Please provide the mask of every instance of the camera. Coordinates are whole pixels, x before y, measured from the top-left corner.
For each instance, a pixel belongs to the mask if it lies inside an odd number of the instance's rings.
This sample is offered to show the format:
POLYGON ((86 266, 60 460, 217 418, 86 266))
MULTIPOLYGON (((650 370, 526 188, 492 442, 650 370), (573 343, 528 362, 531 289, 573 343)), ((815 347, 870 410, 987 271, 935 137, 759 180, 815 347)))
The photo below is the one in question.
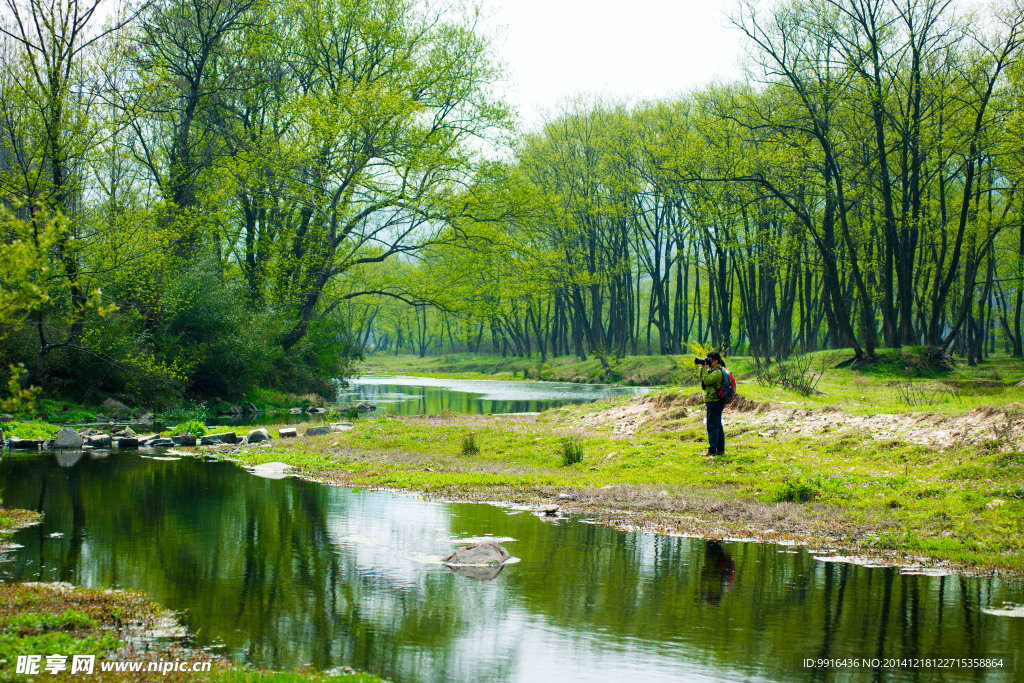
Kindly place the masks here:
POLYGON ((695 358, 694 361, 695 365, 706 365, 710 363, 711 362, 709 358, 695 358))

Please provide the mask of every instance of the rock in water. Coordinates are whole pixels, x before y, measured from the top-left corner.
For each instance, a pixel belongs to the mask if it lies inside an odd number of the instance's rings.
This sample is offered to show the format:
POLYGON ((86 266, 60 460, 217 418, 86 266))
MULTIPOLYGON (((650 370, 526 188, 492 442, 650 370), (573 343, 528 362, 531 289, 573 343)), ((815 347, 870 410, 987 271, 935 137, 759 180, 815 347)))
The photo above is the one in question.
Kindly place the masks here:
POLYGON ((486 565, 501 564, 511 557, 510 553, 497 542, 479 542, 459 549, 442 559, 442 563, 458 565, 486 565))
POLYGON ((72 428, 63 428, 54 435, 52 447, 58 450, 81 450, 83 443, 83 438, 72 428))

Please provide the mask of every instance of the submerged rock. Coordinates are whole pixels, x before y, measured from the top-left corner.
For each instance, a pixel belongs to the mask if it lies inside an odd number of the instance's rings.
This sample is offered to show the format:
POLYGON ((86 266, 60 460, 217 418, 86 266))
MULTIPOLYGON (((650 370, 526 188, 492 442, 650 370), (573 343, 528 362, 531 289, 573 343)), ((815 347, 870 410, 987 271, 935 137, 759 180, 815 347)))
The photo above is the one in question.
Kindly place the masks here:
POLYGON ((274 461, 276 462, 265 463, 252 467, 249 471, 254 475, 269 479, 282 479, 289 476, 289 472, 290 466, 285 463, 274 461))
POLYGON ((442 559, 442 563, 454 565, 493 565, 503 563, 512 556, 500 543, 486 541, 472 544, 459 549, 442 559))

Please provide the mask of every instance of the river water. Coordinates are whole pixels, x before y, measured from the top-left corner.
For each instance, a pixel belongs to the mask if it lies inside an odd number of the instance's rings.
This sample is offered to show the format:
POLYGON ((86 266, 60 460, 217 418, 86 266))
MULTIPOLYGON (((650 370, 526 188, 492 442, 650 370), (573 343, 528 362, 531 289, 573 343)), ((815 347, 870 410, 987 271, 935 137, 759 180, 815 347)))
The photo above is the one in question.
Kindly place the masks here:
POLYGON ((796 548, 732 541, 719 543, 610 530, 583 519, 554 519, 502 506, 441 502, 414 495, 326 486, 296 479, 264 480, 231 463, 160 453, 10 454, 0 462, 0 487, 5 505, 43 511, 44 522, 14 535, 19 547, 0 567, 3 580, 68 581, 82 586, 139 589, 170 609, 180 610, 198 645, 216 647, 236 661, 273 669, 354 667, 400 681, 807 681, 827 680, 942 681, 1019 681, 1024 675, 1014 657, 1024 642, 1024 586, 1019 581, 922 575, 833 561, 796 548), (437 562, 461 544, 480 537, 499 538, 519 562, 466 577, 437 562), (1002 668, 884 666, 914 658, 997 658, 1002 668), (810 670, 802 663, 819 658, 878 659, 876 668, 810 670))
POLYGON ((444 411, 460 414, 488 414, 537 412, 573 403, 584 403, 615 396, 633 396, 649 392, 651 388, 554 382, 479 380, 372 375, 349 379, 349 386, 339 391, 337 402, 346 405, 367 401, 375 404, 381 413, 404 415, 436 415, 444 411))

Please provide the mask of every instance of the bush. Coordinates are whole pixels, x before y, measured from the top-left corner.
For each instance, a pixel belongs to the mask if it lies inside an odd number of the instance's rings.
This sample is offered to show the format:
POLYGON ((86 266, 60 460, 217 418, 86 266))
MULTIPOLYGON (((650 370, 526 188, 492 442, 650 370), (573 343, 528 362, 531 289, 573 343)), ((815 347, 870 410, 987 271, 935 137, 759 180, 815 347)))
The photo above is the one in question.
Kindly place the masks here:
POLYGON ((461 447, 461 453, 464 455, 474 455, 479 453, 479 448, 476 442, 474 432, 470 432, 462 436, 461 447))
POLYGON ((563 466, 567 466, 579 463, 583 458, 583 446, 576 437, 565 437, 561 440, 560 451, 563 466))
POLYGON ((205 436, 208 431, 203 421, 191 420, 176 425, 170 429, 171 436, 176 436, 190 434, 198 437, 205 436))

